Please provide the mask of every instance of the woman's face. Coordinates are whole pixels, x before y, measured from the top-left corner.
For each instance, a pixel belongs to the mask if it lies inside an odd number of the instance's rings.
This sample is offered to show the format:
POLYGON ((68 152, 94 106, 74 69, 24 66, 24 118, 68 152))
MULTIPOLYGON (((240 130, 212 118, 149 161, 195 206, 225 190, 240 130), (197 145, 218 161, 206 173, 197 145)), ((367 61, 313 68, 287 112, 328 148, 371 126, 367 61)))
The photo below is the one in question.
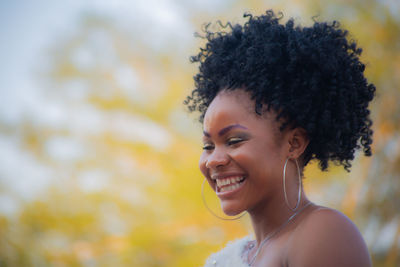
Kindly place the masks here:
POLYGON ((204 134, 203 138, 204 148, 199 164, 200 169, 220 199, 222 208, 227 215, 235 215, 245 210, 251 210, 277 196, 282 197, 282 172, 284 163, 288 155, 288 148, 285 144, 285 131, 280 133, 279 124, 275 119, 277 115, 271 111, 264 111, 262 116, 256 114, 254 110, 254 102, 244 90, 238 89, 233 91, 221 91, 210 104, 205 114, 203 126, 204 134))

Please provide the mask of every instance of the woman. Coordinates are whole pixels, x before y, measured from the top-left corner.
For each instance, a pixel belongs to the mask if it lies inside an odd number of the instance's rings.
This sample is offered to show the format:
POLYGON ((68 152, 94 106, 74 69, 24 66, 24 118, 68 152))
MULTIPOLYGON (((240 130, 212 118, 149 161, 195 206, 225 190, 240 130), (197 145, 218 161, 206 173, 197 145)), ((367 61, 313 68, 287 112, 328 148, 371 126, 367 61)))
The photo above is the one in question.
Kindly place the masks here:
POLYGON ((228 215, 234 216, 246 211, 250 215, 255 237, 254 241, 248 237, 234 242, 208 259, 205 266, 294 266, 299 267, 328 266, 371 266, 370 257, 365 244, 355 225, 340 212, 311 203, 302 188, 303 169, 312 160, 317 160, 321 169, 326 170, 330 161, 340 164, 349 172, 356 148, 361 148, 368 157, 371 153, 372 133, 368 105, 375 93, 375 86, 368 83, 363 74, 365 66, 358 60, 362 50, 347 40, 347 31, 341 29, 337 22, 329 23, 316 22, 310 27, 295 27, 292 19, 283 25, 273 11, 269 11, 263 16, 244 15, 249 19, 244 25, 221 25, 221 32, 212 32, 205 28, 207 44, 191 61, 200 63, 199 72, 194 78, 196 87, 185 102, 191 111, 199 110, 204 132, 204 150, 199 162, 200 170, 220 200, 223 211, 228 215))

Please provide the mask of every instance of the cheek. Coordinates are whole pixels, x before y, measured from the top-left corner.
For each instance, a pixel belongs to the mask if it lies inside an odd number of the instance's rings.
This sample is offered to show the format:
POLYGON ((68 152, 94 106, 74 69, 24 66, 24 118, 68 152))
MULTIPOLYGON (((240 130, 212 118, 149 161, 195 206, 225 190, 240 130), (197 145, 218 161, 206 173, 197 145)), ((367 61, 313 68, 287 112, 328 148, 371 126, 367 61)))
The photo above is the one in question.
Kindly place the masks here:
POLYGON ((251 175, 258 178, 262 177, 266 177, 274 176, 276 170, 280 165, 280 158, 276 151, 266 144, 256 143, 258 144, 252 144, 242 149, 239 149, 231 154, 232 157, 238 165, 247 171, 249 175, 251 175))
POLYGON ((206 162, 207 162, 205 153, 203 152, 200 158, 199 163, 199 168, 202 173, 205 177, 208 177, 208 171, 206 166, 206 162))
POLYGON ((231 152, 230 155, 231 158, 238 167, 245 171, 247 175, 253 175, 256 170, 257 172, 257 166, 259 166, 263 163, 261 161, 262 159, 258 157, 254 151, 255 150, 250 147, 242 147, 244 148, 239 148, 231 152))

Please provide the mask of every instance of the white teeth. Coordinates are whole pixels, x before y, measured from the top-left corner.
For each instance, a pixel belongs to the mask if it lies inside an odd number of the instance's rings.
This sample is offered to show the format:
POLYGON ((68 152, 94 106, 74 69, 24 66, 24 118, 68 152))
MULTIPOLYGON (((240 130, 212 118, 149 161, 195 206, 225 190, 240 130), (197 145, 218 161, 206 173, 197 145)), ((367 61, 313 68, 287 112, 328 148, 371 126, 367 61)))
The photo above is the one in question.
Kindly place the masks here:
POLYGON ((217 186, 219 187, 221 192, 223 192, 233 190, 239 187, 240 186, 239 181, 243 179, 245 177, 232 177, 230 178, 216 179, 217 186))
POLYGON ((240 187, 240 184, 237 183, 232 185, 226 186, 221 188, 221 192, 231 191, 236 189, 240 187))

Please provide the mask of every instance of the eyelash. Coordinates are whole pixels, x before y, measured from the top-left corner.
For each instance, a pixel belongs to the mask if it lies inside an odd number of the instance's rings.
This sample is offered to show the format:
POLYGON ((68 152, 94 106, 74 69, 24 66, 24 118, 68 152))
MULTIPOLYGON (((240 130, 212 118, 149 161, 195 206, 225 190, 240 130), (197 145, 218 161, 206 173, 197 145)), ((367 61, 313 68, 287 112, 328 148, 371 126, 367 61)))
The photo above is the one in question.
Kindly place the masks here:
POLYGON ((209 145, 205 145, 204 147, 203 145, 203 150, 212 150, 213 148, 213 146, 209 145))
MULTIPOLYGON (((241 139, 242 138, 230 138, 232 139, 228 139, 227 144, 229 146, 237 144, 245 140, 241 139)), ((211 150, 215 147, 212 145, 211 145, 208 144, 203 146, 203 150, 211 150)))
POLYGON ((227 144, 229 145, 233 145, 238 143, 244 140, 240 138, 232 138, 228 140, 227 144))

